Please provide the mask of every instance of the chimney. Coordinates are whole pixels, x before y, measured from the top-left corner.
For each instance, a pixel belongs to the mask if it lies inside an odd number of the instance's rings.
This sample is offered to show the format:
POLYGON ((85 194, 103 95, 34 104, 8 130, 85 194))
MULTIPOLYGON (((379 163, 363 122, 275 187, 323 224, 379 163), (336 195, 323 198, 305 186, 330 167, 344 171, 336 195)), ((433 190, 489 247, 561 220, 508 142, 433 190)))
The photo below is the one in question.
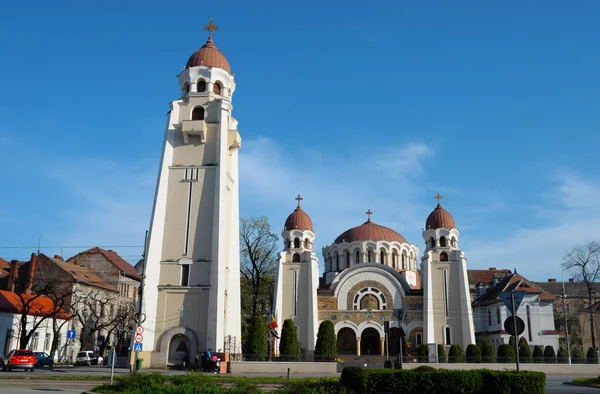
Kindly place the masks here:
POLYGON ((569 278, 569 283, 574 283, 574 278, 569 278))
POLYGON ((31 294, 31 291, 33 284, 35 276, 35 271, 37 267, 38 257, 35 253, 32 253, 31 258, 29 262, 28 273, 28 278, 27 287, 24 293, 31 294))
POLYGON ((549 278, 548 281, 550 283, 556 283, 556 279, 554 278, 549 278))
POLYGON ((8 277, 7 290, 11 292, 13 292, 15 287, 15 283, 18 278, 18 275, 17 260, 12 260, 10 263, 10 267, 8 277))
POLYGON ((489 267, 489 270, 496 270, 496 267, 489 267))
POLYGON ((62 256, 58 255, 54 255, 54 259, 61 260, 59 261, 64 261, 62 256))

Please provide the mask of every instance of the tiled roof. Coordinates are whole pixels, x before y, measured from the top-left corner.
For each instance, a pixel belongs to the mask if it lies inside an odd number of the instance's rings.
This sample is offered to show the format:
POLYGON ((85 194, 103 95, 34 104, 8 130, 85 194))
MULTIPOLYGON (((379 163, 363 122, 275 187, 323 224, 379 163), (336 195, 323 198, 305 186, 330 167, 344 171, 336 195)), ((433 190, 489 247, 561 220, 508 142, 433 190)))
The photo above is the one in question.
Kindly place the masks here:
POLYGON ((554 296, 528 280, 519 274, 514 273, 507 276, 494 287, 490 289, 484 294, 477 298, 473 303, 475 305, 486 305, 495 302, 500 299, 498 296, 498 292, 515 291, 524 291, 529 294, 538 294, 540 300, 547 301, 553 301, 557 299, 554 296))
POLYGON ((308 230, 314 232, 313 228, 313 224, 311 219, 302 208, 299 202, 297 208, 290 214, 286 220, 284 225, 284 229, 289 231, 294 229, 298 229, 303 231, 308 230))
POLYGON ((440 203, 438 203, 437 207, 431 212, 426 221, 425 230, 442 228, 451 229, 456 228, 455 221, 451 214, 442 207, 440 203))
POLYGON ((495 269, 489 269, 487 270, 468 270, 467 274, 469 281, 469 285, 474 286, 480 283, 484 283, 489 284, 493 283, 495 278, 502 279, 506 276, 511 274, 511 271, 508 269, 503 269, 499 270, 495 269))
POLYGON ((334 244, 349 243, 356 241, 395 241, 401 243, 407 243, 406 239, 401 235, 395 231, 387 227, 376 224, 369 218, 368 221, 359 226, 349 229, 336 238, 334 244))
MULTIPOLYGON (((564 287, 567 297, 574 298, 587 298, 587 288, 585 283, 579 282, 564 282, 564 287)), ((533 282, 538 286, 552 294, 558 297, 562 295, 563 287, 563 282, 533 282)), ((600 291, 600 283, 596 283, 594 287, 600 291)))
POLYGON ((7 261, 0 257, 0 268, 2 269, 6 269, 6 270, 10 268, 10 263, 7 261))
POLYGON ((230 64, 221 52, 214 44, 211 36, 204 45, 193 54, 192 54, 185 67, 187 69, 191 67, 202 66, 217 67, 225 70, 231 74, 230 64))
POLYGON ((67 261, 72 262, 77 259, 78 256, 86 254, 100 254, 108 261, 121 271, 125 273, 125 275, 137 280, 141 279, 140 275, 135 268, 115 252, 112 250, 106 250, 102 248, 98 247, 94 247, 80 253, 72 257, 67 261))
POLYGON ((78 282, 84 283, 96 287, 103 288, 108 290, 117 291, 117 287, 112 285, 107 282, 93 270, 89 268, 79 266, 75 264, 58 259, 44 256, 70 275, 78 282))
MULTIPOLYGON (((0 290, 0 311, 16 313, 22 313, 23 308, 23 304, 19 297, 16 293, 4 290, 0 290)), ((50 298, 42 296, 31 301, 29 315, 36 316, 47 316, 55 311, 54 304, 50 298)), ((70 318, 68 314, 61 310, 57 314, 58 318, 66 320, 70 318)), ((24 294, 23 292, 22 296, 26 302, 35 297, 34 295, 24 294)))

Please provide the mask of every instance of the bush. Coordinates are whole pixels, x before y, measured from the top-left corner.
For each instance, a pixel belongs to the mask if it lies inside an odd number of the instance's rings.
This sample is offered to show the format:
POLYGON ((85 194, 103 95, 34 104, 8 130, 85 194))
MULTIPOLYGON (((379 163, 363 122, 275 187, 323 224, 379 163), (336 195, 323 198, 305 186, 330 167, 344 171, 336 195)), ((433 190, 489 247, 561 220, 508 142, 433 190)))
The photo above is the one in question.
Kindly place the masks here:
POLYGON ((447 358, 444 346, 442 344, 438 344, 437 346, 438 352, 438 362, 441 363, 445 363, 447 362, 447 358))
POLYGON ((589 364, 598 364, 599 359, 598 358, 598 353, 597 348, 590 347, 587 352, 586 357, 586 362, 589 364))
POLYGON ((501 363, 511 363, 515 362, 515 357, 516 357, 514 348, 507 344, 503 344, 498 347, 498 362, 501 363))
POLYGON ((427 362, 429 361, 428 350, 428 346, 427 344, 423 344, 418 348, 417 353, 417 361, 422 363, 427 362))
POLYGON ((567 363, 568 361, 567 353, 565 349, 561 346, 558 351, 557 354, 557 362, 560 363, 567 363))
POLYGON ((556 363, 557 358, 553 347, 549 345, 545 347, 544 352, 544 358, 546 363, 556 363))
POLYGON ((268 355, 268 344, 266 336, 266 324, 264 320, 261 316, 253 316, 250 323, 247 340, 243 350, 246 360, 257 361, 264 361, 268 355))
POLYGON ((542 346, 538 345, 535 345, 534 348, 532 358, 534 363, 544 363, 544 352, 542 346))
POLYGON ((279 348, 280 357, 281 357, 283 361, 299 361, 301 357, 301 351, 298 339, 296 327, 292 319, 286 319, 283 324, 280 341, 279 348))
POLYGON ((459 363, 463 361, 463 355, 460 346, 457 344, 453 344, 450 348, 448 355, 448 362, 451 363, 459 363))
POLYGON ((339 378, 296 378, 285 382, 279 390, 275 391, 280 394, 298 394, 302 393, 313 394, 337 394, 346 393, 346 390, 341 386, 339 378))
POLYGON ((582 347, 578 346, 575 346, 571 347, 571 353, 572 363, 576 364, 580 364, 583 363, 583 351, 582 347))
POLYGON ((540 394, 545 392, 545 374, 540 372, 522 371, 518 373, 514 371, 468 370, 429 370, 425 373, 412 370, 363 369, 356 367, 345 367, 341 375, 341 385, 351 392, 362 393, 402 393, 411 394, 434 393, 464 394, 517 393, 540 394))
POLYGON ((469 344, 467 347, 466 352, 466 359, 467 363, 481 363, 482 359, 481 351, 480 351, 479 347, 473 344, 469 344))
POLYGON ((433 372, 437 370, 437 369, 428 365, 422 365, 412 369, 412 371, 417 372, 433 372))
POLYGON ((532 352, 529 346, 530 345, 525 344, 519 347, 519 358, 520 362, 527 363, 531 363, 532 361, 532 352))
POLYGON ((335 361, 337 358, 337 338, 336 338, 334 325, 332 321, 326 320, 321 323, 319 327, 315 349, 315 361, 335 361))
POLYGON ((509 341, 509 343, 508 344, 513 347, 514 350, 515 346, 515 338, 514 336, 510 336, 509 341))
POLYGON ((482 357, 482 362, 487 363, 494 363, 495 361, 495 355, 494 348, 486 337, 484 337, 480 340, 479 345, 482 357))

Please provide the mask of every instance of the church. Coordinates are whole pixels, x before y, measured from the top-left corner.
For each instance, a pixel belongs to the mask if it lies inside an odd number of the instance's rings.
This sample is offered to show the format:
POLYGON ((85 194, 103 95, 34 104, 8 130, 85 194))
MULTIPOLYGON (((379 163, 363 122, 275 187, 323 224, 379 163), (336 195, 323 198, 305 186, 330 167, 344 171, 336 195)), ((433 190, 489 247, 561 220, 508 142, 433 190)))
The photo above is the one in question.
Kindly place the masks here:
POLYGON ((438 194, 438 203, 426 219, 423 233, 424 251, 420 257, 418 245, 409 244, 403 236, 392 229, 376 223, 372 218, 373 212, 368 209, 366 222, 342 232, 332 243, 322 248, 324 271, 319 277, 319 264, 314 250, 315 232, 310 216, 302 209, 300 195, 296 198, 298 202, 296 209, 286 219, 283 232, 284 247, 279 257, 275 288, 274 311, 279 327, 285 319, 292 318, 297 326, 301 348, 309 356, 314 350, 316 334, 321 321, 328 320, 334 322, 339 355, 385 355, 384 321, 389 321, 390 355, 398 354, 401 337, 404 348, 409 351, 423 344, 433 343, 446 345, 459 344, 462 349, 475 342, 475 337, 465 253, 459 248, 460 233, 452 216, 442 205, 438 194))

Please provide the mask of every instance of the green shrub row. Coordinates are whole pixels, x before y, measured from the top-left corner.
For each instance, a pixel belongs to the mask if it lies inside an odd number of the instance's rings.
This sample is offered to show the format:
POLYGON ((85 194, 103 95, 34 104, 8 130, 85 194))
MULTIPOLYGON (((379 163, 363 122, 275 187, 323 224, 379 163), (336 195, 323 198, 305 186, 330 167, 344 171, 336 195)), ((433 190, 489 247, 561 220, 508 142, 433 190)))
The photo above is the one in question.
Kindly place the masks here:
POLYGON ((513 371, 469 370, 437 370, 429 372, 423 371, 419 372, 411 370, 363 369, 356 367, 344 367, 341 376, 341 385, 351 392, 358 393, 394 393, 417 394, 427 393, 452 394, 515 394, 519 393, 538 394, 545 393, 546 375, 540 372, 524 371, 519 372, 513 371))

